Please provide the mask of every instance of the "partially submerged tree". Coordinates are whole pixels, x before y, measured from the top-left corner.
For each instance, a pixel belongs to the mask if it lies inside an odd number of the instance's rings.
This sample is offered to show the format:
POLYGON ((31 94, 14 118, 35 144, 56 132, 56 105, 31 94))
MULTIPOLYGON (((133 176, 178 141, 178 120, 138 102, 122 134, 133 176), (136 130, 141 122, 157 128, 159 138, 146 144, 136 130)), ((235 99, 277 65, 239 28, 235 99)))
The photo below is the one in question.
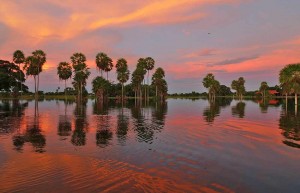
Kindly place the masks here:
POLYGON ((295 96, 295 105, 298 105, 297 98, 297 96, 300 92, 300 63, 296 64, 290 64, 285 67, 280 71, 279 76, 279 81, 281 85, 282 88, 287 96, 288 93, 293 93, 295 96))
POLYGON ((59 77, 60 80, 64 80, 65 82, 65 97, 66 95, 66 90, 67 86, 66 84, 67 80, 71 78, 72 76, 72 69, 71 65, 67 62, 60 62, 58 65, 57 69, 57 73, 59 77))
POLYGON ((157 68, 155 72, 152 77, 152 85, 155 86, 156 94, 156 99, 158 96, 162 99, 160 100, 164 99, 167 94, 168 88, 166 80, 164 79, 165 77, 165 71, 161 68, 157 68))
POLYGON ((38 66, 37 82, 37 91, 39 91, 39 77, 41 72, 42 72, 44 64, 46 63, 46 55, 44 51, 40 50, 35 50, 37 51, 32 52, 32 56, 34 57, 36 62, 38 66))
POLYGON ((86 82, 90 74, 90 72, 85 62, 86 62, 86 58, 84 54, 80 53, 74 53, 71 57, 72 65, 74 70, 74 74, 73 81, 74 79, 73 85, 74 87, 77 91, 78 100, 81 102, 82 102, 83 94, 84 89, 85 91, 86 82))
POLYGON ((106 80, 102 77, 96 77, 92 82, 93 89, 92 87, 92 89, 96 96, 96 100, 102 102, 103 102, 104 99, 107 95, 107 90, 108 90, 110 85, 109 81, 106 80))
POLYGON ((122 102, 124 99, 124 83, 126 83, 129 79, 130 71, 129 73, 127 62, 124 58, 122 58, 118 60, 116 65, 117 77, 118 81, 122 84, 122 102))
POLYGON ((214 100, 216 95, 216 94, 220 88, 220 84, 219 81, 215 80, 214 75, 211 73, 209 73, 203 80, 202 82, 205 88, 207 88, 209 91, 209 100, 214 100))
POLYGON ((245 81, 243 77, 241 77, 237 80, 233 80, 231 86, 232 89, 235 90, 236 90, 236 94, 239 99, 241 100, 243 97, 244 92, 245 94, 245 85, 244 87, 245 81))
POLYGON ((150 57, 148 57, 144 59, 145 64, 145 68, 147 71, 147 92, 146 97, 149 98, 149 75, 151 70, 153 70, 155 63, 154 59, 150 57))
POLYGON ((134 85, 134 89, 136 94, 134 95, 138 98, 142 98, 142 91, 141 89, 143 80, 144 80, 145 75, 147 72, 145 68, 144 58, 140 58, 138 61, 137 67, 136 68, 132 74, 132 84, 134 85))
POLYGON ((39 67, 38 63, 37 58, 33 57, 34 56, 30 56, 28 57, 27 57, 25 61, 24 70, 26 71, 26 75, 29 76, 33 76, 34 80, 35 94, 36 99, 38 95, 37 90, 37 80, 36 76, 37 77, 39 73, 39 67))
MULTIPOLYGON (((25 61, 25 57, 24 53, 20 50, 16 50, 13 54, 13 61, 14 63, 19 65, 20 72, 19 73, 19 77, 21 81, 22 77, 21 63, 22 65, 25 61)), ((23 90, 22 82, 20 82, 20 85, 21 95, 23 90)))
POLYGON ((266 83, 265 81, 261 83, 260 89, 259 89, 262 94, 263 98, 267 97, 266 96, 266 91, 269 87, 267 83, 267 81, 266 83))

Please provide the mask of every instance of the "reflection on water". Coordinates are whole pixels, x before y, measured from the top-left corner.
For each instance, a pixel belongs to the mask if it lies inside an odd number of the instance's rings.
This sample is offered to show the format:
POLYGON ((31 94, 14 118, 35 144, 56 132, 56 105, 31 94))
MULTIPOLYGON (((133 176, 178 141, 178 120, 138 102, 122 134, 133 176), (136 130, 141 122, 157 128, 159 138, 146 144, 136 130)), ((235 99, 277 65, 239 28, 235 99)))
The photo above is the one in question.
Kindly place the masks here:
POLYGON ((89 122, 88 124, 86 112, 87 105, 86 107, 86 102, 82 103, 84 104, 80 104, 76 103, 74 114, 75 116, 75 128, 72 135, 71 142, 74 146, 84 146, 86 143, 86 133, 88 130, 89 122))
POLYGON ((221 108, 226 108, 224 107, 230 106, 231 103, 233 99, 231 98, 217 98, 214 100, 208 101, 209 103, 209 107, 205 108, 204 113, 203 111, 203 116, 205 120, 208 124, 210 124, 214 122, 215 118, 216 117, 220 115, 221 108))
POLYGON ((282 134, 284 137, 283 143, 291 147, 298 148, 300 148, 300 114, 298 113, 296 113, 294 106, 292 103, 288 103, 290 104, 287 104, 288 108, 283 107, 283 110, 282 110, 279 122, 279 126, 281 130, 282 128, 282 134))
POLYGON ((97 192, 101 191, 114 192, 127 190, 131 192, 272 192, 298 192, 299 186, 297 181, 300 171, 299 165, 300 131, 300 114, 296 111, 292 100, 287 104, 280 100, 253 100, 237 101, 230 98, 217 98, 213 101, 201 100, 175 100, 171 99, 161 103, 150 102, 145 104, 131 101, 121 105, 111 101, 100 103, 88 100, 80 104, 70 101, 59 100, 39 101, 0 101, 0 181, 5 181, 0 188, 0 192, 8 192, 21 191, 30 184, 32 191, 43 192, 46 188, 53 192, 97 192), (39 166, 39 171, 34 170, 33 166, 39 166), (18 160, 24 160, 24 165, 20 164, 18 160), (264 176, 269 176, 267 180, 264 176))

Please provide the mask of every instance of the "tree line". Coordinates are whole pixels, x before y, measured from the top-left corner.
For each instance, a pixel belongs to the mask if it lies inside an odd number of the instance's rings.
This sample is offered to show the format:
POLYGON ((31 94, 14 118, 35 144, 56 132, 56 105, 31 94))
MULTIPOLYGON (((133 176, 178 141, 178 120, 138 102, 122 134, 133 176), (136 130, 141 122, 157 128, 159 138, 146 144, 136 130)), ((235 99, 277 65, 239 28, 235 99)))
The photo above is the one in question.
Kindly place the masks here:
MULTIPOLYGON (((160 98, 162 100, 166 97, 168 89, 167 83, 165 79, 165 71, 160 67, 156 69, 151 78, 151 84, 150 81, 150 72, 155 68, 155 60, 150 57, 142 58, 138 59, 135 70, 131 73, 128 68, 127 60, 123 58, 118 59, 114 65, 113 60, 106 54, 100 51, 95 58, 95 66, 98 72, 100 72, 100 76, 95 77, 92 82, 92 90, 96 97, 96 99, 102 101, 109 96, 109 93, 112 87, 117 87, 113 83, 108 80, 108 74, 115 66, 118 81, 121 86, 121 93, 120 100, 125 100, 127 95, 125 90, 126 86, 125 85, 129 80, 131 75, 131 81, 130 86, 133 92, 135 98, 149 100, 150 97, 160 98), (104 77, 104 73, 106 73, 106 78, 104 77)), ((40 82, 40 75, 43 71, 43 67, 47 60, 45 51, 39 50, 32 52, 30 56, 25 57, 25 54, 20 50, 18 50, 13 53, 13 63, 6 61, 5 62, 13 66, 17 69, 13 72, 14 80, 13 84, 6 84, 0 87, 0 91, 4 88, 4 90, 8 91, 12 88, 23 91, 28 91, 28 87, 23 84, 26 81, 25 77, 34 77, 34 88, 35 98, 38 98, 40 82), (22 70, 21 65, 23 65, 23 69, 25 73, 22 70)), ((90 70, 86 63, 86 56, 82 53, 74 53, 70 58, 70 62, 66 61, 60 62, 57 66, 57 74, 59 79, 65 82, 65 95, 67 95, 67 81, 72 79, 72 84, 78 100, 82 101, 88 94, 86 89, 87 81, 91 74, 90 70)), ((6 65, 4 69, 8 69, 6 65)), ((4 78, 1 74, 0 78, 4 78)))
MULTIPOLYGON (((290 95, 294 95, 295 101, 295 105, 297 105, 298 97, 300 90, 300 62, 295 64, 290 64, 285 66, 279 73, 279 81, 280 85, 272 88, 277 91, 282 95, 285 95, 286 101, 289 94, 290 95)), ((204 87, 208 89, 208 98, 211 100, 215 100, 216 95, 219 94, 219 96, 225 96, 221 94, 223 94, 226 88, 229 88, 224 85, 220 85, 219 81, 215 79, 215 77, 211 72, 204 77, 202 82, 204 87)), ((242 77, 240 77, 236 80, 233 80, 231 84, 231 89, 235 90, 235 96, 241 100, 246 92, 245 85, 246 80, 242 77)), ((270 95, 266 92, 272 87, 269 87, 267 81, 262 81, 257 92, 252 92, 252 94, 259 94, 263 99, 270 95)), ((231 95, 230 92, 226 92, 228 95, 231 95)))

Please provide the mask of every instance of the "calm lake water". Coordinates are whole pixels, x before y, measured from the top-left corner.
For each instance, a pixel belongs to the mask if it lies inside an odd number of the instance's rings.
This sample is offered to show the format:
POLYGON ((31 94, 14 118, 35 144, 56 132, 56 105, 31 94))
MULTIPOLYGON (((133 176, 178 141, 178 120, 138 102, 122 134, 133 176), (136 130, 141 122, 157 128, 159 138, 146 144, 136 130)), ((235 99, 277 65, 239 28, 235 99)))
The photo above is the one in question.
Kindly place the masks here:
POLYGON ((135 105, 134 101, 129 101, 123 108, 112 101, 101 106, 90 99, 85 105, 80 106, 71 101, 40 101, 36 103, 32 101, 0 101, 0 192, 300 192, 300 113, 296 114, 292 101, 286 106, 283 102, 275 100, 267 101, 237 101, 229 99, 222 99, 210 104, 207 100, 189 100, 169 99, 163 104, 135 105))

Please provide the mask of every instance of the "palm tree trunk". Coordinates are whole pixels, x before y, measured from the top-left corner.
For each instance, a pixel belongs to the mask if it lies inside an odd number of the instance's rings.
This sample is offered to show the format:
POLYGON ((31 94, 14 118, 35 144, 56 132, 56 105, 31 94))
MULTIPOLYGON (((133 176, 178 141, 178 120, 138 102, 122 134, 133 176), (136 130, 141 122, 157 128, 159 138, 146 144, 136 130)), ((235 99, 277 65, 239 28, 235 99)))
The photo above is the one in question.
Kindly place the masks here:
POLYGON ((124 84, 122 82, 122 102, 123 104, 124 96, 124 84))
POLYGON ((19 68, 20 72, 19 73, 20 79, 20 83, 21 85, 20 84, 21 92, 21 97, 22 95, 22 87, 21 74, 21 64, 19 64, 19 68))
POLYGON ((149 70, 148 70, 147 83, 147 99, 149 99, 149 70))
POLYGON ((107 73, 107 82, 108 80, 108 71, 107 73))
POLYGON ((156 85, 156 99, 158 96, 158 89, 156 85))
POLYGON ((295 93, 295 104, 297 107, 298 103, 297 105, 298 102, 297 97, 297 93, 295 93))
POLYGON ((65 99, 66 97, 66 79, 65 81, 65 99))
POLYGON ((36 93, 37 95, 36 90, 36 76, 34 76, 34 80, 35 84, 34 82, 35 88, 35 99, 36 97, 36 93))
POLYGON ((39 73, 38 75, 37 88, 37 96, 38 98, 39 86, 39 73))

